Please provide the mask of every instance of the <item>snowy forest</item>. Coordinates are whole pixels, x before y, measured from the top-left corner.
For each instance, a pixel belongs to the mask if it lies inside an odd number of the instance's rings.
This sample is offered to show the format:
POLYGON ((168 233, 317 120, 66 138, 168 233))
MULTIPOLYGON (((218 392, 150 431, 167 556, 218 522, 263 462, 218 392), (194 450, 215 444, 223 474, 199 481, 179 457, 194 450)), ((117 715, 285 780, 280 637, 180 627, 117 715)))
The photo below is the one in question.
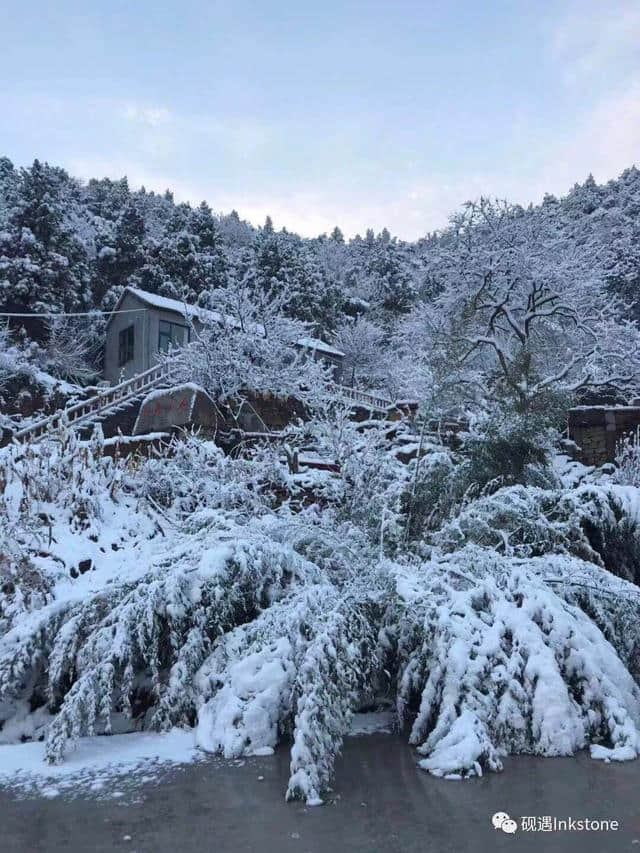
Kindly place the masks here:
POLYGON ((347 240, 340 230, 306 239, 270 222, 255 228, 235 213, 223 214, 109 179, 82 182, 40 161, 23 170, 0 158, 0 664, 0 744, 43 739, 48 762, 63 762, 80 738, 94 734, 188 727, 202 751, 233 757, 290 749, 289 797, 320 804, 331 784, 334 764, 355 713, 387 709, 415 752, 418 768, 452 780, 500 770, 506 754, 569 755, 588 747, 594 759, 627 760, 640 756, 640 440, 633 433, 619 443, 615 460, 598 468, 579 463, 566 432, 566 413, 573 405, 628 404, 640 395, 640 171, 633 167, 603 186, 590 177, 567 194, 526 208, 498 199, 478 198, 453 213, 448 227, 412 243, 373 230, 347 240), (106 318, 128 285, 233 317, 224 332, 210 328, 171 355, 181 382, 193 382, 220 408, 251 395, 295 400, 299 408, 275 441, 239 441, 230 449, 214 431, 180 430, 145 452, 116 450, 99 423, 81 432, 64 423, 37 442, 14 441, 15 431, 86 395, 99 382, 106 318), (344 352, 344 384, 392 400, 403 417, 354 417, 352 401, 332 383, 321 363, 295 353, 292 344, 309 334, 344 352), (328 463, 312 469, 297 463, 305 452, 328 463))

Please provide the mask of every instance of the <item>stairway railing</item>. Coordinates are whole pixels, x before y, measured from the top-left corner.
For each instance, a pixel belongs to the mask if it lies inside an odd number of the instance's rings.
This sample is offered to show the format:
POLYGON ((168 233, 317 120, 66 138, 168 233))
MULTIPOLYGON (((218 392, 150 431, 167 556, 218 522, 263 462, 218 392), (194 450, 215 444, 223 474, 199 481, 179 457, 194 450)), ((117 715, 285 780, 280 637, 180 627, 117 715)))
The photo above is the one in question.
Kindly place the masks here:
POLYGON ((382 411, 386 411, 393 406, 392 401, 386 399, 369 393, 364 391, 341 385, 337 385, 336 388, 339 393, 356 403, 362 404, 366 408, 371 408, 382 411))
MULTIPOLYGON (((48 433, 55 432, 60 426, 63 419, 69 426, 77 426, 93 419, 97 419, 111 411, 151 390, 170 378, 173 370, 170 362, 163 362, 112 387, 84 401, 73 405, 16 432, 14 438, 19 441, 37 440, 48 433)), ((369 409, 380 411, 386 411, 394 405, 391 401, 364 391, 336 384, 336 391, 357 404, 369 409)))
POLYGON ((143 393, 156 387, 172 374, 171 364, 164 362, 130 378, 84 401, 73 405, 18 431, 13 438, 20 441, 36 439, 59 428, 64 417, 67 424, 76 426, 83 422, 96 418, 138 397, 143 393))

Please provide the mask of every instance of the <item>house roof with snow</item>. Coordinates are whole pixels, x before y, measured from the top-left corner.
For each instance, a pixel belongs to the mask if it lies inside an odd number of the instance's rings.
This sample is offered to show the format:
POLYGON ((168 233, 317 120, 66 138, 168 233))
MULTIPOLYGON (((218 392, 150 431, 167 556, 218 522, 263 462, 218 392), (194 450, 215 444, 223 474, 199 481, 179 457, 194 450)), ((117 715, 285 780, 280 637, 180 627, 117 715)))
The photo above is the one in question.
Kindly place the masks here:
MULTIPOLYGON (((126 286, 112 311, 116 312, 127 295, 132 295, 148 306, 178 314, 183 317, 189 317, 217 322, 222 322, 223 316, 217 312, 188 304, 180 300, 163 296, 129 286, 126 286)), ((113 313, 107 322, 107 325, 113 317, 113 313)))
MULTIPOLYGON (((188 304, 180 300, 167 297, 129 286, 126 286, 113 310, 115 312, 127 294, 132 295, 148 306, 178 314, 182 317, 187 317, 205 322, 221 324, 225 322, 225 318, 219 312, 188 304)), ((295 341, 298 346, 323 353, 333 358, 344 358, 344 353, 321 340, 316 338, 306 336, 295 341)), ((234 325, 236 321, 231 317, 226 316, 226 322, 234 325)), ((261 327, 256 324, 256 331, 260 331, 261 327)), ((107 326, 113 316, 113 313, 107 322, 107 326)))
POLYGON ((331 355, 340 358, 344 358, 344 353, 319 339, 308 337, 299 338, 296 344, 305 348, 319 351, 331 356, 331 355))

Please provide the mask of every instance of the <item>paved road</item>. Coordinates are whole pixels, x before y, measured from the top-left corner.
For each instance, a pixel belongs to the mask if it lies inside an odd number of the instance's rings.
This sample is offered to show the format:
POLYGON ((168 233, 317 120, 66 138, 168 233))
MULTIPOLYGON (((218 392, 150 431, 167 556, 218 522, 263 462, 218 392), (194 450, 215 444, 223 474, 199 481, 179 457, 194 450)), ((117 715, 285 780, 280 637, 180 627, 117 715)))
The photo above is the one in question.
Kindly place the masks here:
POLYGON ((237 768, 214 761, 170 771, 160 781, 140 787, 141 802, 129 795, 122 800, 97 800, 82 796, 72 799, 17 799, 7 791, 0 791, 0 853, 102 853, 109 850, 142 853, 341 853, 347 851, 374 853, 468 853, 509 850, 570 851, 608 853, 619 850, 640 851, 640 762, 606 765, 582 755, 572 759, 541 759, 522 757, 509 760, 506 772, 461 782, 438 780, 416 769, 412 752, 401 738, 387 734, 348 739, 338 770, 331 802, 317 809, 283 802, 288 766, 286 750, 270 758, 254 758, 237 768), (545 832, 505 834, 492 828, 490 817, 496 811, 506 811, 519 822, 521 815, 619 819, 619 832, 545 832))

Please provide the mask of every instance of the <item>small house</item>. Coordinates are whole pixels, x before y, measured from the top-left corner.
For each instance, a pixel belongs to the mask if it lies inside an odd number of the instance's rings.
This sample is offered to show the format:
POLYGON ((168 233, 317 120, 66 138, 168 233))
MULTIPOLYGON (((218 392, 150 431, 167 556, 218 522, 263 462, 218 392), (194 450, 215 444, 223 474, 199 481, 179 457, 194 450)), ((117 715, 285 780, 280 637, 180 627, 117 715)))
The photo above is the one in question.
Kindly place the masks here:
MULTIPOLYGON (((215 312, 188 305, 176 299, 169 298, 131 287, 126 287, 107 322, 104 361, 104 379, 113 384, 143 372, 156 364, 160 353, 168 351, 170 347, 189 343, 192 327, 197 331, 203 326, 203 322, 221 322, 222 318, 215 312)), ((332 369, 334 381, 341 382, 342 375, 343 353, 320 340, 310 337, 303 337, 295 345, 311 353, 313 358, 321 360, 332 369)))

